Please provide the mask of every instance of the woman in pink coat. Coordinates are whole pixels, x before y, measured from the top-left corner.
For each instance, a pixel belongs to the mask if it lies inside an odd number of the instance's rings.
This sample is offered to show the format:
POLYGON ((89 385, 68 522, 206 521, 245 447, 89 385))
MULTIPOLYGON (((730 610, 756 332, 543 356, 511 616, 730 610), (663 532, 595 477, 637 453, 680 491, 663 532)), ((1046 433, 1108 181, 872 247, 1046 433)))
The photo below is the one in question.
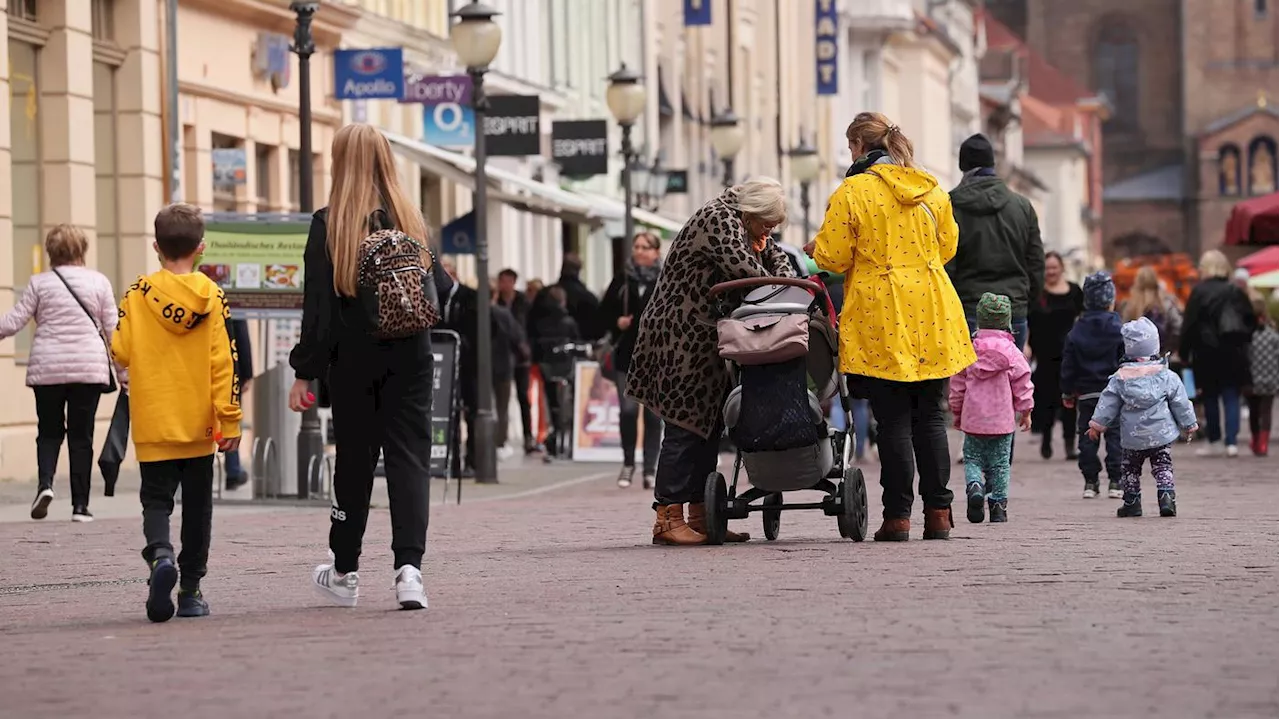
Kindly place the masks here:
POLYGON ((38 492, 31 509, 31 518, 43 520, 54 497, 53 480, 63 440, 68 443, 71 481, 72 521, 92 522, 89 504, 95 414, 102 394, 112 379, 106 347, 119 320, 113 290, 106 276, 84 266, 88 242, 82 230, 61 224, 50 231, 44 245, 51 262, 51 270, 32 276, 16 305, 0 319, 0 340, 16 335, 34 318, 36 326, 28 360, 26 384, 34 389, 38 422, 37 438, 38 492))
POLYGON ((978 329, 973 340, 977 361, 952 378, 950 384, 950 406, 957 428, 965 433, 964 453, 967 489, 967 515, 970 522, 979 523, 984 519, 984 496, 989 506, 991 523, 1007 521, 1007 499, 1012 445, 1015 429, 1029 430, 1034 390, 1027 361, 1016 345, 1011 330, 1011 302, 1007 296, 985 293, 978 302, 978 329))

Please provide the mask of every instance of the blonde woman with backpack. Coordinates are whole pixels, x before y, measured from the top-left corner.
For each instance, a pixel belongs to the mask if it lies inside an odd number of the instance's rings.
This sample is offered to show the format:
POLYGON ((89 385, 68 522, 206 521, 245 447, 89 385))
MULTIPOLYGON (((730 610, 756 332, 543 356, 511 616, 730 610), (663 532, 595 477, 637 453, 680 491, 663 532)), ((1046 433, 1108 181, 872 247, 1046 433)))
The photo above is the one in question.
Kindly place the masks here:
POLYGON ((430 413, 433 384, 433 357, 428 329, 439 319, 438 299, 452 289, 452 280, 435 269, 425 222, 398 180, 390 145, 377 128, 354 123, 337 131, 332 145, 332 180, 328 206, 314 214, 304 254, 304 310, 301 335, 289 358, 297 378, 289 394, 289 408, 300 413, 316 401, 310 389, 312 382, 321 382, 321 397, 332 408, 336 451, 329 544, 332 561, 313 569, 313 586, 322 597, 339 606, 355 607, 359 596, 358 565, 378 456, 383 454, 391 516, 396 598, 403 609, 423 609, 428 605, 421 575, 429 512, 430 413))

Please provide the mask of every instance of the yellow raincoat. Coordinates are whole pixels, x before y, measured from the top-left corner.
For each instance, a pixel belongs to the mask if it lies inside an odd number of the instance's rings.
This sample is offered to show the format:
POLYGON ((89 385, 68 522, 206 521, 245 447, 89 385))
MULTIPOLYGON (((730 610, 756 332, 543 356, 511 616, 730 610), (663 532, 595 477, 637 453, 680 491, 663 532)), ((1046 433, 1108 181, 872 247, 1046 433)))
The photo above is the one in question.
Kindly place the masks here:
POLYGON ((840 320, 840 372, 903 382, 913 382, 950 377, 976 361, 963 308, 944 266, 957 252, 958 231, 948 194, 938 187, 937 179, 923 171, 881 162, 848 179, 833 193, 816 243, 814 260, 821 269, 845 274, 845 298, 840 320))

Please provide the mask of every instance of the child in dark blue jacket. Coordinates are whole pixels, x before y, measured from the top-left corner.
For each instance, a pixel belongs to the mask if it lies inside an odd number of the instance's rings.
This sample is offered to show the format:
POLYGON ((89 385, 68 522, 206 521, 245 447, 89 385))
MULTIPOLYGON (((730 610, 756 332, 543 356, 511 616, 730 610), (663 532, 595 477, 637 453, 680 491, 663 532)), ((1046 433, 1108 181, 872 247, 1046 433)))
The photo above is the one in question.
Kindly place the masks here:
MULTIPOLYGON (((1085 310, 1069 333, 1065 341, 1061 373, 1061 390, 1064 407, 1077 407, 1078 465, 1085 479, 1084 499, 1093 498, 1100 493, 1099 477, 1102 467, 1099 457, 1100 441, 1088 435, 1089 423, 1101 394, 1107 386, 1110 377, 1119 369, 1124 353, 1120 319, 1115 310, 1115 285, 1107 272, 1097 272, 1087 277, 1083 286, 1085 310)), ((1123 452, 1117 433, 1105 433, 1106 467, 1109 480, 1109 497, 1122 498, 1121 477, 1123 452)))

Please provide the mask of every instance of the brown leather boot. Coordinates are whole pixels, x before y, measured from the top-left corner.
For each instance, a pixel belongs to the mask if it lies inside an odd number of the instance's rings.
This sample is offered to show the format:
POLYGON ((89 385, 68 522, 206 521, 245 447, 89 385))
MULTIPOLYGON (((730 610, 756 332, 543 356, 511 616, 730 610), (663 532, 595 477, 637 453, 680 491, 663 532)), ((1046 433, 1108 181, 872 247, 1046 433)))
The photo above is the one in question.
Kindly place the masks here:
POLYGON ((910 523, 909 519, 884 519, 881 527, 873 536, 874 541, 906 541, 909 539, 910 527, 910 523))
POLYGON ((925 528, 923 534, 923 539, 949 539, 949 532, 954 527, 954 523, 950 507, 944 508, 925 508, 925 528))
POLYGON ((705 543, 706 539, 705 535, 695 531, 685 522, 683 505, 659 505, 656 509, 657 516, 653 530, 653 544, 673 546, 686 546, 701 545, 705 543))
MULTIPOLYGON (((688 505, 688 526, 701 534, 706 535, 705 509, 702 503, 692 503, 688 505)), ((749 541, 750 535, 746 533, 738 533, 731 530, 726 530, 724 542, 729 543, 739 543, 749 541)))

